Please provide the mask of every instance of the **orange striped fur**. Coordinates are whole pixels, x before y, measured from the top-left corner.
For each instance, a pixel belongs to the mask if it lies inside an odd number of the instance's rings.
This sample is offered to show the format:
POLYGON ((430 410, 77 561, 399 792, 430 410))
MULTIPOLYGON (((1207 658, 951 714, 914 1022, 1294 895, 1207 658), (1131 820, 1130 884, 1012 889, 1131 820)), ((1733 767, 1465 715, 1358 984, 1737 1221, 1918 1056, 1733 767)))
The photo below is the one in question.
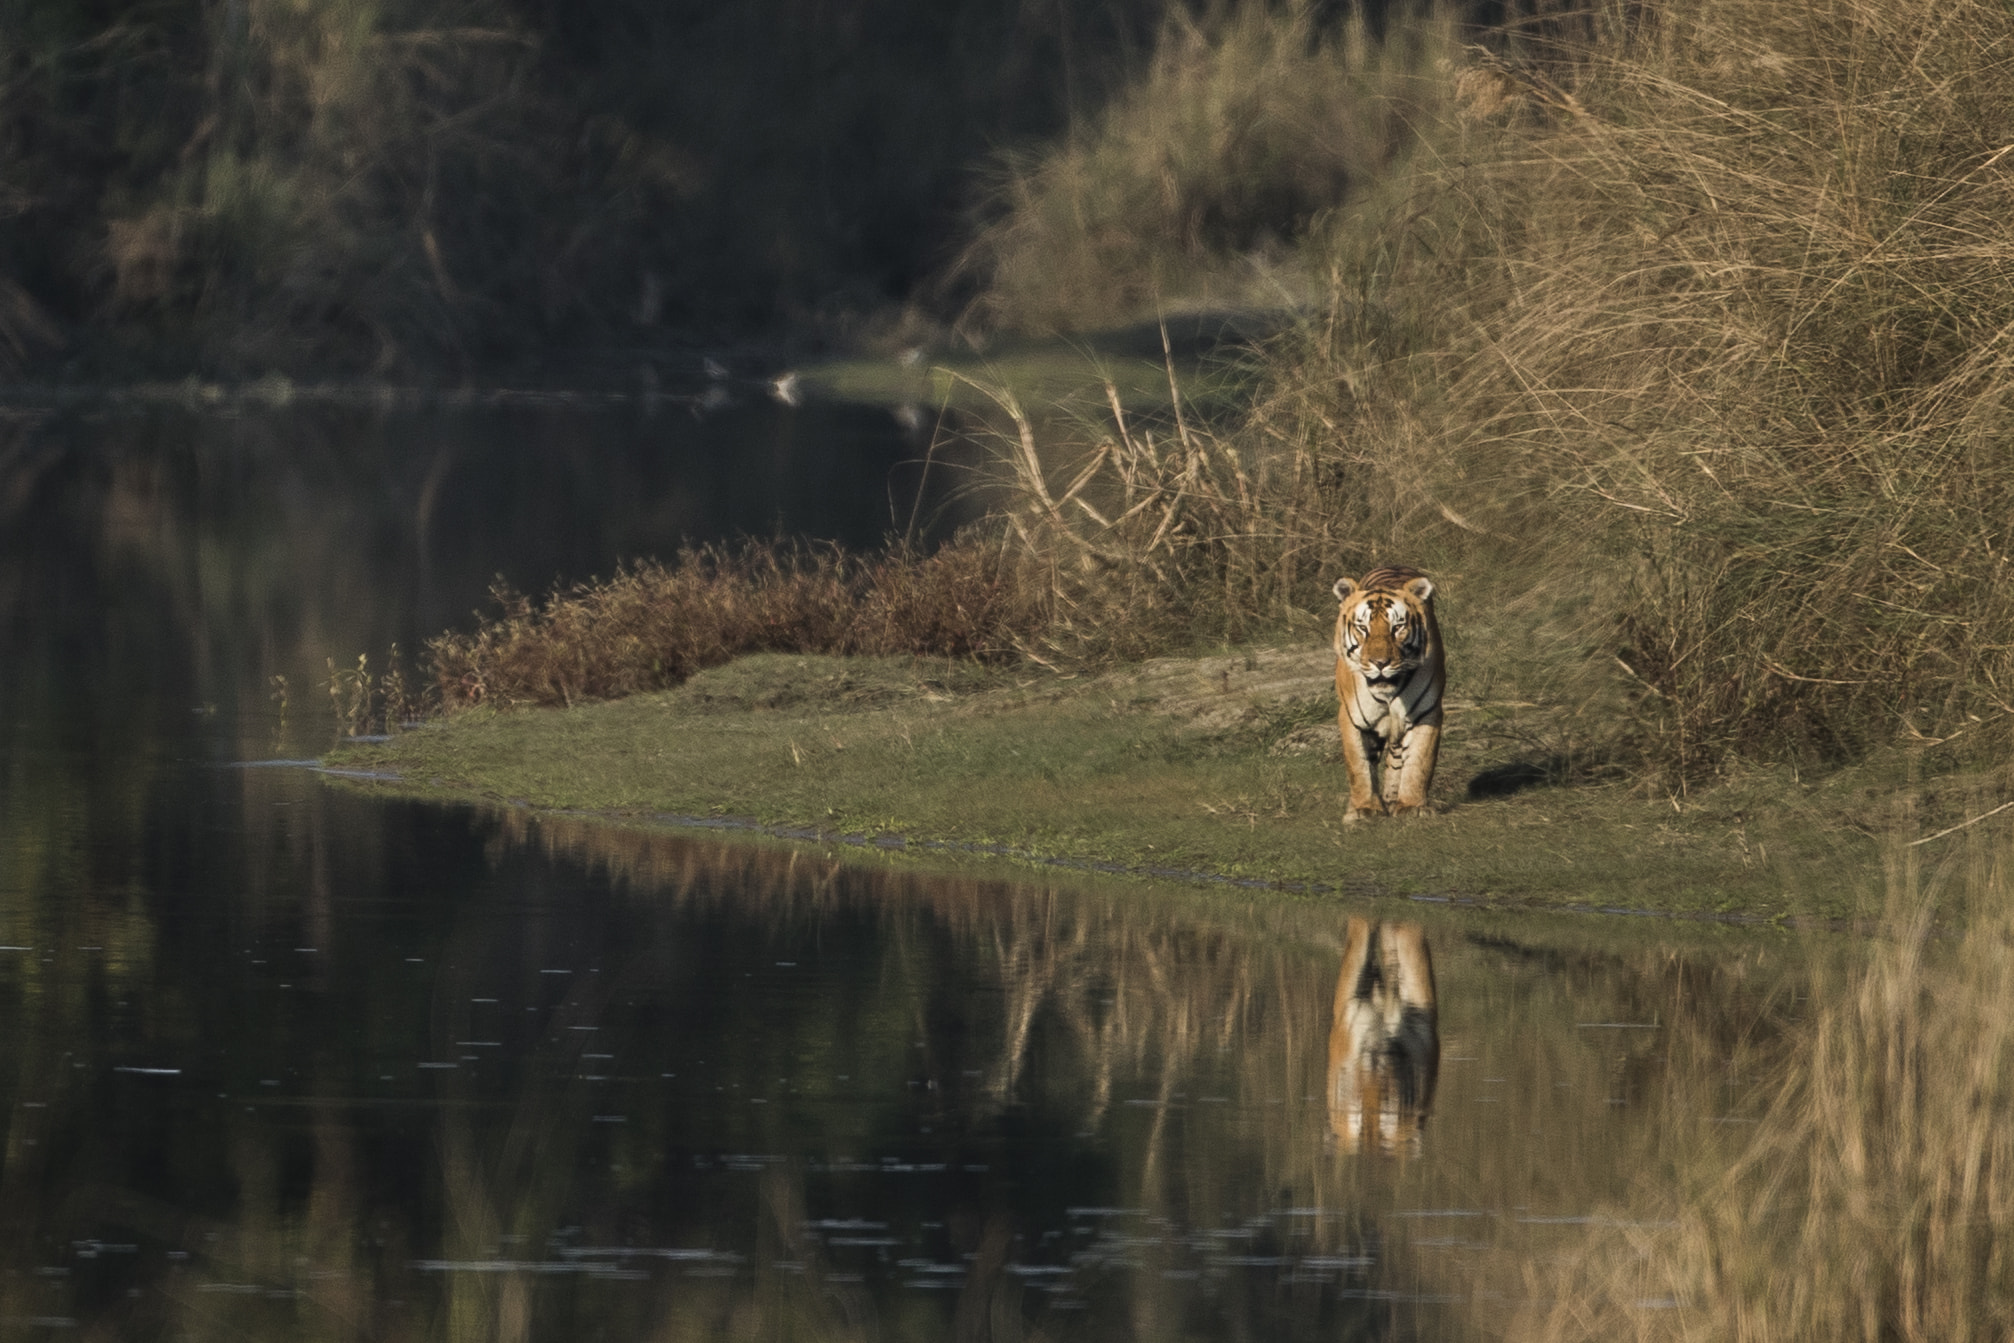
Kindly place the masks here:
POLYGON ((1358 580, 1340 579, 1333 588, 1340 604, 1334 644, 1337 655, 1336 684, 1340 702, 1339 721, 1350 786, 1347 819, 1415 812, 1424 807, 1437 760, 1445 679, 1444 654, 1433 606, 1434 585, 1426 575, 1408 567, 1379 567, 1358 580))

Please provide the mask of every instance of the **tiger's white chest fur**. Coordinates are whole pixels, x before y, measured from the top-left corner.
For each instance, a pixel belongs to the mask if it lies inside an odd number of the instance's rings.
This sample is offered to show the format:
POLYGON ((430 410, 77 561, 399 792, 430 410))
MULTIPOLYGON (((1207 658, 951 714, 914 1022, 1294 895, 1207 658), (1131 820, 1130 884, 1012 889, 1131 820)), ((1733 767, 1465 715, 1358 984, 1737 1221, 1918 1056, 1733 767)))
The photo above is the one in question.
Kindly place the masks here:
POLYGON ((1375 733, 1388 742, 1396 741, 1439 702, 1431 670, 1417 667, 1401 680, 1372 681, 1359 677, 1349 705, 1351 721, 1361 730, 1375 733))

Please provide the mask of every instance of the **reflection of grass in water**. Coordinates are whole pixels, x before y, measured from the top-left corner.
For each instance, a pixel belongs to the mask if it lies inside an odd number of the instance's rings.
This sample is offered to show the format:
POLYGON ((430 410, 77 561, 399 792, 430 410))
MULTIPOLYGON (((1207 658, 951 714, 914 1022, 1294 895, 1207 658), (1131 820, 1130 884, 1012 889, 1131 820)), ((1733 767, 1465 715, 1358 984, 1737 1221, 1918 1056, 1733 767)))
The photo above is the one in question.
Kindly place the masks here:
MULTIPOLYGON (((416 1193, 385 1190, 384 1152, 340 1101, 311 1108, 312 1161, 298 1162, 300 1132, 249 1114, 226 1134, 237 1194, 162 1312, 188 1332, 326 1338, 423 1334, 460 1340, 558 1336, 836 1338, 1012 1337, 1033 1294, 1010 1270, 1045 1227, 999 1221, 988 1203, 952 1232, 952 1251, 974 1255, 956 1294, 825 1281, 826 1252, 804 1226, 834 1186, 790 1160, 766 1166, 739 1212, 638 1228, 627 1214, 663 1188, 665 1156, 700 1127, 672 1093, 626 1106, 632 1120, 610 1135, 591 1128, 600 1093, 578 1076, 581 1048, 624 1050, 623 1030, 651 1025, 619 1010, 637 984, 664 982, 696 914, 731 913, 738 927, 788 929, 865 916, 877 924, 881 963, 863 976, 858 1038, 834 1041, 835 1005, 812 996, 778 1014, 744 1012, 765 990, 722 987, 706 1055, 734 1060, 722 1081, 776 1079, 780 1062, 844 1049, 861 1095, 903 1095, 922 1067, 948 1120, 1037 1111, 1062 1132, 1101 1131, 1114 1201, 1166 1222, 1132 1221, 1102 1242, 1091 1316, 1117 1336, 1168 1337, 1207 1317, 1222 1337, 1336 1337, 1336 1282, 1275 1284, 1272 1268, 1229 1267, 1215 1296, 1176 1275, 1227 1267, 1192 1242, 1262 1221, 1255 1239, 1218 1242, 1229 1253, 1298 1258, 1373 1254, 1348 1287, 1432 1297, 1463 1291, 1464 1260, 1398 1214, 1423 1207, 1500 1207, 1506 1189, 1536 1187, 1517 1143, 1482 1168, 1462 1149, 1460 1111, 1445 1101, 1414 1161, 1347 1159, 1332 1146, 1319 1094, 1344 922, 1335 907, 1108 887, 1070 891, 840 866, 803 851, 710 842, 502 812, 492 852, 532 849, 615 878, 648 935, 591 986, 570 983, 551 1025, 599 1024, 592 1047, 570 1030, 546 1031, 501 1095, 462 1070, 433 1074, 443 1105, 425 1127, 416 1193), (593 1280, 576 1274, 418 1272, 414 1260, 556 1260, 554 1231, 580 1225, 581 1244, 695 1246, 747 1256, 731 1278, 690 1278, 657 1268, 650 1282, 593 1280), (960 1015, 952 1054, 935 1053, 946 1008, 960 1015), (587 1175, 600 1136, 622 1175, 587 1175), (1143 1229, 1158 1242, 1120 1245, 1143 1229)), ((1636 924, 1481 919, 1431 925, 1449 1042, 1452 1095, 1485 1071, 1524 1079, 1498 1109, 1510 1134, 1549 1124, 1584 1158, 1544 1174, 1546 1207, 1580 1211, 1611 1195, 1653 1128, 1632 1118, 1712 1085, 1772 980, 1757 965, 1774 941, 1746 939, 1735 955, 1672 950, 1636 924), (1574 1033, 1577 1019, 1670 1022, 1670 1041, 1631 1043, 1624 1060, 1627 1117, 1608 1106, 1618 1064, 1607 1044, 1574 1033)), ((445 941, 428 1030, 437 1045, 468 1038, 475 997, 492 990, 498 966, 527 967, 519 928, 482 907, 445 941)), ((1402 1333, 1446 1337, 1436 1304, 1405 1300, 1376 1307, 1402 1333)), ((731 1151, 792 1152, 770 1106, 731 1151)), ((340 1055, 318 1060, 315 1095, 342 1095, 340 1055)), ((125 1204, 79 1202, 106 1223, 146 1227, 125 1204)), ((847 1135, 913 1143, 909 1129, 879 1122, 847 1135)), ((178 1217, 150 1235, 187 1241, 196 1227, 178 1217)), ((37 1058, 67 1042, 22 1043, 37 1058)))
MULTIPOLYGON (((1557 1250, 1560 1226, 1522 1224, 1509 1205, 1542 1217, 1586 1214, 1632 1191, 1629 1172, 1655 1167, 1671 1123, 1686 1131, 1727 1113, 1738 1084, 1775 1051, 1767 1006, 1783 980, 1764 941, 1697 955, 1652 942, 1605 947, 1585 924, 1542 929, 1531 920, 1431 925, 1446 1012, 1448 1091, 1415 1159, 1347 1158, 1330 1140, 1320 1093, 1344 920, 1334 909, 1276 903, 1257 906, 1124 888, 1069 895, 969 878, 921 879, 900 871, 844 870, 805 855, 499 812, 501 833, 605 869, 649 901, 735 901, 783 924, 864 901, 924 960, 903 977, 920 1016, 931 1011, 931 985, 951 967, 927 963, 925 928, 953 928, 962 942, 988 948, 981 983, 999 985, 998 1011, 975 1018, 975 1058, 987 1060, 969 1103, 1074 1109, 1081 1127, 1105 1133, 1116 1158, 1116 1203, 1198 1230, 1262 1223, 1241 1251, 1292 1258, 1369 1254, 1374 1266, 1357 1285, 1414 1297, 1466 1296, 1475 1283, 1476 1253, 1413 1242, 1446 1239, 1447 1224, 1406 1219, 1413 1209, 1480 1209, 1463 1231, 1493 1243, 1485 1282, 1521 1295, 1517 1264, 1557 1250), (1500 1073, 1513 1081, 1487 1111, 1474 1111, 1479 1079, 1500 1073), (1580 1022, 1660 1022, 1645 1035, 1578 1030, 1580 1022), (1528 1133, 1577 1159, 1534 1167, 1528 1133), (1485 1126, 1516 1137, 1468 1148, 1468 1133, 1485 1126), (1204 1117, 1218 1113, 1253 1116, 1219 1131, 1204 1117), (1213 1113, 1201 1097, 1224 1096, 1232 1109, 1213 1113)), ((1151 1337, 1195 1306, 1161 1276, 1195 1270, 1206 1257, 1143 1221, 1113 1228, 1124 1248, 1083 1242, 1111 1257, 1095 1274, 1109 1310, 1151 1337)), ((1215 1305, 1259 1328, 1318 1317, 1321 1292, 1297 1287, 1284 1297, 1215 1305)), ((1435 1335, 1445 1303, 1395 1302, 1394 1320, 1435 1335)))
POLYGON ((1791 1035, 1768 1112, 1748 1143, 1679 1144, 1670 1159, 1670 1229, 1602 1230, 1535 1282, 1540 1299, 1513 1336, 1549 1339, 1953 1339, 2005 1337, 2014 1320, 2007 1233, 2014 1227, 2014 1070, 2014 966, 2006 952, 2014 933, 2014 897, 2004 844, 1932 875, 1906 850, 1895 854, 1883 930, 1861 967, 1833 986, 1814 990, 1812 1015, 1791 1035), (1962 925, 1950 941, 1933 933, 1938 917, 1962 925), (1678 1302, 1678 1309, 1643 1309, 1643 1302, 1678 1302))

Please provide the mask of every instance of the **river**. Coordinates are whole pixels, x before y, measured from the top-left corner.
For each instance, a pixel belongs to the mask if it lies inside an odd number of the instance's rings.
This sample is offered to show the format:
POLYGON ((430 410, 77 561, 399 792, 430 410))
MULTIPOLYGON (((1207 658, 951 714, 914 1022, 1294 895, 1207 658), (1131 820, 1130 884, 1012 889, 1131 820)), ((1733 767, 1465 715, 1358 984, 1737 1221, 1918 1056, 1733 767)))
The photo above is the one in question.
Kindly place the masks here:
POLYGON ((1479 1335, 1533 1287, 1527 1271, 1589 1235, 1658 1225, 1641 1177, 1676 1149, 1751 1122, 1770 1009, 1802 953, 1781 936, 1583 918, 1459 916, 1426 904, 1321 904, 1155 885, 924 870, 852 854, 373 799, 300 764, 333 742, 329 673, 468 620, 496 580, 535 593, 692 540, 778 535, 869 544, 915 523, 940 534, 973 508, 955 462, 922 472, 923 445, 884 411, 826 403, 719 407, 527 400, 487 406, 333 405, 14 410, 0 424, 0 1005, 0 1116, 0 1323, 33 1332, 141 1339, 1338 1339, 1479 1335))

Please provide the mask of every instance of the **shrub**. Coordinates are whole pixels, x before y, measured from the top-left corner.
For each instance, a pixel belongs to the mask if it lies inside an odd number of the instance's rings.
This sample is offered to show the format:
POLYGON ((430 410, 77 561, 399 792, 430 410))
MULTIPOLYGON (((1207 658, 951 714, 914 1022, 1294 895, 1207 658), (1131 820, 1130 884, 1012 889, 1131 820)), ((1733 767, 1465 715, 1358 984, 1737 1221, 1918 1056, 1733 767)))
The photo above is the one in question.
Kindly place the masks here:
POLYGON ((803 652, 932 656, 992 661, 1007 658, 1042 626, 1046 612, 1010 553, 977 537, 965 537, 926 555, 901 549, 873 559, 829 549, 784 549, 755 545, 686 549, 672 564, 641 563, 605 580, 554 594, 541 602, 499 590, 500 612, 468 634, 446 633, 428 643, 429 664, 445 709, 474 705, 567 704, 664 688, 746 652, 803 652))

